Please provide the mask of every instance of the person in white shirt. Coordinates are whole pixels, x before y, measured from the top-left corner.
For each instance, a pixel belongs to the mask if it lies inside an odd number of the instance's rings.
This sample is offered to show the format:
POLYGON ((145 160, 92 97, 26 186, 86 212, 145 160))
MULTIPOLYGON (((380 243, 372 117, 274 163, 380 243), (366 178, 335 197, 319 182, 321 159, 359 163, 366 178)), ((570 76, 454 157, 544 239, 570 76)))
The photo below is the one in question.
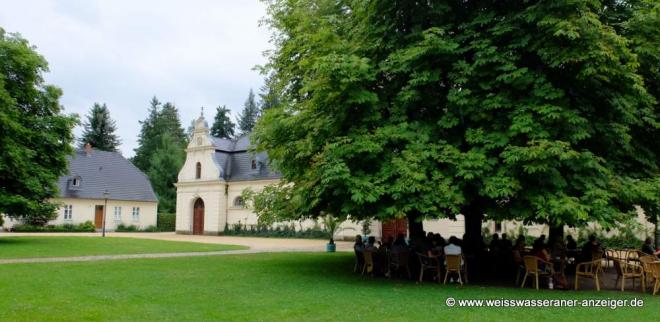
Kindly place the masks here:
MULTIPOLYGON (((449 244, 444 247, 444 254, 447 255, 462 255, 462 251, 461 247, 456 244, 458 244, 458 240, 455 236, 451 236, 449 239, 449 244)), ((463 265, 463 260, 461 257, 461 265, 463 265)))

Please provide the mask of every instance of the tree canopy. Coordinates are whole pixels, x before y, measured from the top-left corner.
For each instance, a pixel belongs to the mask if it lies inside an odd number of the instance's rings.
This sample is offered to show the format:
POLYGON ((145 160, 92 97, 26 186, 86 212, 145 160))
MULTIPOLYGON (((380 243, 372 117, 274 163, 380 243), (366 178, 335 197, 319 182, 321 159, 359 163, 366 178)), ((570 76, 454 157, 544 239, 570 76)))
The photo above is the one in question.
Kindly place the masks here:
POLYGON ((617 32, 605 3, 597 1, 494 2, 490 1, 376 1, 285 0, 269 2, 267 23, 276 31, 273 40, 275 47, 265 68, 282 103, 264 112, 252 137, 260 150, 266 150, 284 179, 279 188, 267 189, 257 213, 271 213, 286 219, 317 216, 323 212, 341 217, 386 219, 407 216, 412 235, 421 233, 420 219, 465 215, 467 239, 480 234, 482 215, 495 219, 515 219, 558 226, 597 221, 607 226, 622 218, 635 202, 624 193, 640 179, 652 186, 638 191, 658 191, 658 147, 650 142, 658 141, 658 108, 652 87, 657 68, 657 3, 653 7, 653 17, 637 2, 617 21, 631 32, 617 32))
POLYGON ((243 110, 238 114, 237 123, 242 136, 242 134, 250 133, 253 129, 259 117, 260 113, 259 107, 255 100, 255 96, 251 88, 248 97, 245 102, 243 110))
POLYGON ((105 151, 116 151, 121 142, 116 133, 116 123, 110 116, 110 112, 105 103, 102 104, 94 103, 89 113, 86 117, 87 118, 83 125, 84 129, 82 135, 79 139, 79 145, 82 149, 88 142, 94 148, 105 151))
POLYGON ((213 124, 211 128, 211 135, 215 136, 215 137, 231 139, 235 134, 235 124, 231 121, 230 114, 230 110, 226 106, 222 105, 217 107, 215 116, 213 124))
POLYGON ((47 63, 24 38, 17 34, 8 34, 0 27, 0 177, 2 181, 0 188, 0 212, 14 218, 21 219, 30 224, 44 224, 49 220, 54 218, 57 205, 50 201, 57 193, 56 182, 60 176, 66 174, 67 166, 67 156, 73 152, 72 148, 73 138, 72 129, 77 122, 77 117, 63 114, 63 108, 58 102, 62 92, 59 88, 44 83, 42 74, 48 71, 47 63))

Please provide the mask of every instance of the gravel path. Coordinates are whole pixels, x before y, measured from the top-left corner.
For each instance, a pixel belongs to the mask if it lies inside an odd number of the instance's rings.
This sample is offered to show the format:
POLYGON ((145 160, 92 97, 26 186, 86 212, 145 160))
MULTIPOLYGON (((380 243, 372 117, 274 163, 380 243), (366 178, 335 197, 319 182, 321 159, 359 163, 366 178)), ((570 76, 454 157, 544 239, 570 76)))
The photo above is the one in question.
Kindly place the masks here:
MULTIPOLYGON (((200 243, 241 245, 251 248, 246 250, 236 250, 201 252, 154 253, 144 254, 109 255, 62 257, 30 258, 0 259, 0 264, 29 263, 72 262, 129 259, 152 258, 192 257, 201 256, 212 256, 274 252, 324 252, 326 241, 322 240, 304 239, 266 238, 223 236, 202 236, 184 235, 167 232, 163 233, 121 233, 111 232, 105 234, 110 238, 137 238, 200 243)), ((0 233, 0 238, 14 236, 65 236, 98 237, 100 233, 4 233, 0 233)), ((352 251, 352 242, 336 241, 337 251, 352 251)))

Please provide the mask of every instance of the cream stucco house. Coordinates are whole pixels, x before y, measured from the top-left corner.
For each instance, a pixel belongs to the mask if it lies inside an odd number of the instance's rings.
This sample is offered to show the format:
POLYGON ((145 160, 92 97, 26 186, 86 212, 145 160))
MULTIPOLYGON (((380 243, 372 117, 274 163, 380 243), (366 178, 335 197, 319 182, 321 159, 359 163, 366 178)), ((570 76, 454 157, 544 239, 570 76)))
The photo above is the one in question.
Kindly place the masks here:
MULTIPOLYGON (((242 136, 234 140, 222 139, 211 136, 208 125, 201 116, 195 123, 193 136, 187 148, 187 158, 178 176, 177 191, 176 232, 186 234, 204 234, 213 235, 222 234, 226 225, 230 226, 237 223, 252 225, 257 224, 257 217, 250 208, 245 208, 241 195, 244 189, 249 188, 254 191, 259 191, 267 185, 277 183, 281 177, 269 169, 267 154, 262 152, 254 154, 248 150, 250 142, 248 136, 242 136)), ((445 219, 427 220, 423 221, 424 229, 447 237, 452 235, 460 237, 464 234, 464 219, 462 215, 457 215, 455 220, 445 219)), ((373 221, 370 225, 371 235, 380 238, 408 232, 405 219, 384 223, 373 221)), ((522 223, 509 221, 498 223, 487 221, 482 225, 492 233, 517 232, 522 223)), ((341 225, 342 229, 335 235, 335 239, 349 239, 362 231, 361 222, 352 222, 348 220, 341 225)), ((529 235, 548 234, 548 227, 544 225, 532 225, 523 227, 529 235)), ((301 222, 295 222, 295 226, 305 229, 314 225, 313 221, 308 220, 301 222)), ((640 211, 639 220, 646 230, 651 230, 651 226, 640 211)), ((290 226, 291 222, 280 224, 290 226)), ((575 234, 575 230, 568 231, 575 234)))
MULTIPOLYGON (((158 200, 146 175, 120 154, 116 152, 109 152, 97 150, 89 146, 83 150, 79 150, 72 156, 68 157, 68 174, 58 179, 58 197, 52 200, 61 205, 56 219, 48 223, 53 225, 68 224, 77 224, 89 221, 93 222, 98 230, 103 227, 103 217, 105 213, 106 230, 113 231, 119 224, 134 225, 140 228, 156 225, 158 200)), ((5 218, 4 229, 11 229, 18 221, 5 218)))

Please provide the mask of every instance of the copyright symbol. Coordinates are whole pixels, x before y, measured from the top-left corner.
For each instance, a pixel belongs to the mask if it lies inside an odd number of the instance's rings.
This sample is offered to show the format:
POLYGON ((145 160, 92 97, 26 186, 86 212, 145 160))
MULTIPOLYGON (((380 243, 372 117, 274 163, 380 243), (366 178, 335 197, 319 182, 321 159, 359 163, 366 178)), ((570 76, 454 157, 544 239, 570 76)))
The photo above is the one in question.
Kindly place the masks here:
POLYGON ((453 307, 455 304, 455 299, 451 297, 450 297, 446 299, 446 305, 449 307, 453 307))

